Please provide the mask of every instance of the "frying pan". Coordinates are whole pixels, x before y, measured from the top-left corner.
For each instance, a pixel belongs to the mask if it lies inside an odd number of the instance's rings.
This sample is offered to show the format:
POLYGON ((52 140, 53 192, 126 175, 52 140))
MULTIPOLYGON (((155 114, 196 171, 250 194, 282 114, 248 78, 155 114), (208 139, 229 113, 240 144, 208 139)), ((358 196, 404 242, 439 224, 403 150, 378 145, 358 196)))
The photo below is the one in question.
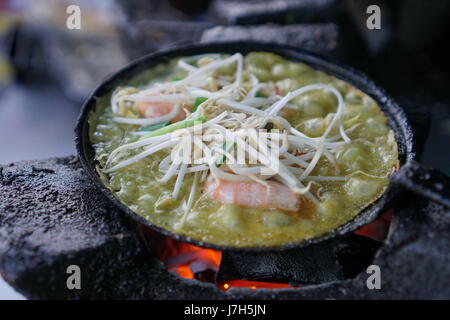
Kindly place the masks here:
POLYGON ((307 246, 316 243, 351 232, 372 221, 385 209, 389 198, 390 188, 386 190, 382 197, 363 210, 352 220, 321 236, 297 242, 291 242, 276 246, 238 247, 231 247, 204 242, 185 236, 179 235, 155 225, 137 214, 123 204, 119 200, 101 181, 95 169, 94 151, 89 140, 89 130, 88 117, 96 108, 96 98, 102 97, 108 94, 116 87, 140 73, 158 64, 167 62, 176 57, 195 55, 205 53, 226 53, 230 54, 238 52, 244 54, 255 51, 263 51, 275 53, 289 60, 306 63, 314 68, 348 82, 375 99, 388 119, 388 123, 394 132, 397 141, 400 166, 416 158, 416 144, 412 128, 402 108, 381 88, 360 72, 342 64, 301 49, 277 44, 252 42, 240 42, 215 43, 184 46, 147 55, 133 62, 110 76, 88 97, 81 110, 75 130, 77 151, 82 165, 91 177, 96 185, 122 212, 130 217, 139 224, 144 225, 155 231, 179 241, 186 242, 198 246, 220 250, 260 252, 277 251, 307 246))

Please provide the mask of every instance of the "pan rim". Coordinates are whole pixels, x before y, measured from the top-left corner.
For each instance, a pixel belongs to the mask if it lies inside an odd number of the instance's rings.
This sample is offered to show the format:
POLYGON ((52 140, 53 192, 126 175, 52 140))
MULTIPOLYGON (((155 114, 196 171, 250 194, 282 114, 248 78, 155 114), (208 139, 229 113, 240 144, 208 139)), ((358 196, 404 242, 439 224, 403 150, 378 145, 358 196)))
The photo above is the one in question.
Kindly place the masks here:
POLYGON ((380 197, 358 213, 355 217, 335 229, 320 236, 295 242, 287 242, 279 245, 269 246, 248 246, 240 247, 214 244, 175 233, 160 227, 145 219, 122 203, 102 182, 93 165, 93 159, 88 159, 86 147, 91 147, 88 134, 88 120, 90 112, 96 109, 96 98, 101 97, 110 92, 113 87, 147 69, 176 57, 211 52, 221 52, 226 53, 260 51, 272 52, 279 55, 288 60, 303 62, 317 69, 349 83, 370 96, 378 103, 381 109, 388 119, 389 125, 394 132, 398 147, 400 169, 405 162, 416 159, 413 131, 402 108, 379 86, 363 73, 332 58, 328 57, 299 48, 267 42, 245 41, 233 41, 181 46, 148 54, 131 62, 116 72, 108 76, 89 96, 83 104, 78 117, 75 129, 75 140, 78 156, 83 167, 88 173, 95 185, 120 211, 124 213, 134 221, 173 239, 205 248, 228 251, 251 252, 275 252, 304 247, 349 233, 374 220, 386 206, 387 194, 390 188, 391 181, 380 197))

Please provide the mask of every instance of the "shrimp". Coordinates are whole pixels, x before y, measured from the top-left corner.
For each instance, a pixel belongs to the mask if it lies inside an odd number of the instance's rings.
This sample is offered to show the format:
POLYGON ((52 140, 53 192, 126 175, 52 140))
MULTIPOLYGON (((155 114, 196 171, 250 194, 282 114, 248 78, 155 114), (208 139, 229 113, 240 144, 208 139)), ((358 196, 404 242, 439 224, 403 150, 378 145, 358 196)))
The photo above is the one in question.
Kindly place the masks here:
POLYGON ((277 182, 271 181, 266 181, 268 187, 257 182, 251 181, 230 181, 222 179, 217 179, 211 176, 204 183, 205 191, 214 199, 222 203, 230 203, 247 207, 255 207, 271 209, 277 209, 285 211, 299 211, 301 204, 301 195, 295 193, 285 186, 277 182))
MULTIPOLYGON (((171 102, 162 102, 155 101, 151 102, 136 102, 136 108, 142 117, 149 118, 160 117, 167 114, 171 112, 175 106, 175 104, 171 102)), ((170 122, 174 123, 183 120, 186 116, 186 112, 181 107, 179 112, 170 122)), ((189 106, 184 106, 185 108, 190 110, 192 108, 189 106)), ((153 96, 156 94, 152 93, 148 96, 153 96)))

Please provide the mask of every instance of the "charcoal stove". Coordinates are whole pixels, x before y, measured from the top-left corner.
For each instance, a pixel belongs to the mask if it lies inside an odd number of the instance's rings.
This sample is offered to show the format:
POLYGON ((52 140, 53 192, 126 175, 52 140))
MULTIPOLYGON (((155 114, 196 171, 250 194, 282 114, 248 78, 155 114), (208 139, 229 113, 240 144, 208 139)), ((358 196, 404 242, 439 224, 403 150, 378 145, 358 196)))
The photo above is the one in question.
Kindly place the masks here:
POLYGON ((102 193, 76 157, 23 162, 0 167, 0 192, 3 196, 0 202, 0 271, 5 279, 28 298, 107 299, 237 299, 251 298, 268 299, 359 299, 394 298, 450 298, 449 283, 450 211, 449 178, 436 171, 423 168, 414 159, 420 151, 420 141, 424 141, 427 130, 427 120, 419 110, 408 110, 407 120, 411 125, 408 138, 415 146, 403 160, 402 169, 393 176, 389 189, 380 207, 385 213, 381 218, 353 232, 343 232, 335 237, 303 247, 289 247, 276 251, 246 252, 204 248, 196 243, 182 243, 180 238, 168 237, 130 219, 102 193), (81 290, 67 289, 67 267, 76 264, 82 271, 81 290), (368 289, 367 282, 369 275, 366 271, 371 264, 380 267, 382 277, 380 289, 368 289))
MULTIPOLYGON (((449 179, 436 171, 423 169, 413 162, 405 165, 405 170, 393 179, 392 186, 397 191, 390 203, 392 218, 387 238, 382 243, 368 240, 352 242, 352 237, 341 239, 348 250, 341 251, 341 257, 345 262, 341 267, 340 279, 331 278, 329 271, 326 278, 305 281, 299 277, 303 272, 282 267, 285 275, 288 269, 295 274, 297 282, 278 277, 276 273, 262 279, 260 270, 254 270, 255 265, 236 264, 236 257, 230 257, 231 263, 223 255, 221 261, 228 265, 226 270, 207 275, 211 266, 194 266, 191 276, 167 270, 170 260, 149 249, 135 231, 136 226, 126 218, 99 192, 85 172, 75 156, 37 161, 26 161, 0 167, 0 191, 2 195, 0 202, 0 270, 3 277, 20 292, 29 298, 50 299, 240 299, 248 298, 269 299, 367 299, 418 298, 449 298, 450 226, 450 206, 448 193, 449 179), (67 290, 67 266, 77 264, 82 271, 82 286, 80 290, 67 290), (365 284, 369 276, 365 267, 370 264, 379 265, 382 274, 380 290, 369 290, 365 284), (236 277, 256 276, 236 281, 236 277)), ((174 266, 180 266, 179 259, 174 266)))
MULTIPOLYGON (((449 178, 434 170, 425 169, 412 159, 404 164, 401 171, 392 180, 388 198, 383 205, 383 216, 353 232, 303 248, 292 248, 277 252, 243 253, 209 249, 182 242, 157 233, 129 219, 108 200, 92 181, 76 156, 36 161, 26 161, 0 167, 0 273, 11 285, 28 298, 35 299, 375 299, 450 298, 450 211, 449 178), (78 265, 82 271, 81 290, 67 290, 67 267, 71 265, 78 265), (379 266, 381 273, 381 289, 369 289, 366 284, 370 274, 366 269, 371 265, 379 266)), ((414 132, 416 154, 413 159, 418 159, 427 133, 427 122, 421 108, 407 108, 406 113, 414 132)), ((316 43, 311 49, 319 51, 325 51, 316 43)), ((210 33, 203 36, 202 41, 209 41, 210 33)))
POLYGON ((376 251, 380 247, 380 243, 367 237, 353 234, 330 240, 303 248, 292 249, 279 252, 250 252, 244 253, 223 251, 203 248, 180 242, 153 232, 151 229, 141 226, 141 234, 146 244, 164 264, 167 270, 173 272, 183 278, 213 283, 219 287, 226 290, 233 286, 253 288, 277 288, 300 287, 313 284, 347 279, 355 276, 369 265, 376 251))

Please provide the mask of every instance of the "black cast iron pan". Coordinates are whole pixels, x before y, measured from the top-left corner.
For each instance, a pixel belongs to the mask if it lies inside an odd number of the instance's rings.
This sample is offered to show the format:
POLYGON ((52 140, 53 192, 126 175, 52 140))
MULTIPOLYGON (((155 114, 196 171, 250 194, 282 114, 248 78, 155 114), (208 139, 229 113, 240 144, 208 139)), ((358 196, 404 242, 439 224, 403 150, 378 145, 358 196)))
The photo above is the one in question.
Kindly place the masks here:
POLYGON ((207 243, 184 236, 179 235, 154 225, 137 214, 120 202, 109 189, 104 186, 95 170, 94 151, 89 140, 89 126, 88 121, 89 114, 96 109, 96 98, 107 95, 116 87, 139 73, 160 63, 167 62, 176 57, 193 55, 205 53, 234 53, 239 52, 243 54, 254 51, 265 51, 277 54, 289 60, 303 62, 309 65, 350 83, 376 100, 388 119, 390 126, 395 133, 398 146, 400 166, 416 158, 415 139, 412 128, 402 108, 377 85, 363 74, 349 67, 301 49, 273 44, 253 42, 230 42, 213 44, 191 45, 147 55, 133 62, 109 77, 96 89, 83 105, 75 130, 77 151, 82 164, 100 190, 123 212, 139 223, 144 225, 160 233, 178 240, 199 246, 222 250, 251 251, 255 252, 268 251, 276 251, 305 246, 353 231, 362 226, 372 221, 385 209, 389 195, 389 188, 381 198, 362 211, 357 217, 325 235, 295 243, 289 243, 274 247, 248 247, 240 248, 223 246, 207 243))

